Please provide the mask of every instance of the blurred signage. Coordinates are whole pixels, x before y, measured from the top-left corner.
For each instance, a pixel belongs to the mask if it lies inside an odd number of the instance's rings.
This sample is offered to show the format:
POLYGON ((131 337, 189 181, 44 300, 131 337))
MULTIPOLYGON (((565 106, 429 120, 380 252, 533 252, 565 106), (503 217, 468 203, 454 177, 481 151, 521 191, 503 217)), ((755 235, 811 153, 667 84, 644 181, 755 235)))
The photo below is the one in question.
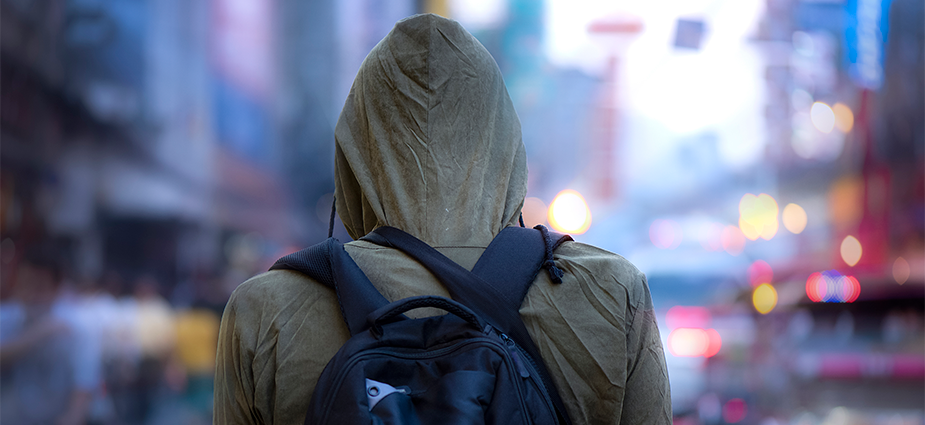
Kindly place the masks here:
POLYGON ((226 80, 219 78, 212 83, 213 115, 213 122, 218 142, 232 150, 241 157, 256 161, 262 161, 269 158, 266 140, 270 132, 270 125, 268 112, 264 106, 250 97, 244 92, 226 80))
POLYGON ((273 81, 273 41, 272 33, 273 9, 271 0, 211 0, 212 21, 210 39, 211 60, 215 75, 212 85, 215 133, 219 142, 243 157, 262 163, 269 158, 266 140, 270 133, 269 115, 266 104, 272 95, 273 81))
POLYGON ((849 74, 859 86, 872 89, 878 89, 883 80, 883 47, 887 39, 889 10, 892 0, 847 0, 845 4, 846 22, 844 34, 846 60, 849 74))
POLYGON ((845 353, 833 352, 809 352, 799 354, 793 366, 800 375, 807 377, 849 379, 857 379, 867 377, 902 379, 920 379, 925 378, 925 360, 920 356, 912 354, 845 353))
POLYGON ((676 29, 674 47, 700 50, 705 31, 705 25, 702 20, 682 19, 678 19, 676 29))
POLYGON ((272 0, 212 0, 211 53, 214 64, 219 72, 236 86, 261 99, 268 97, 273 82, 272 25, 272 0))

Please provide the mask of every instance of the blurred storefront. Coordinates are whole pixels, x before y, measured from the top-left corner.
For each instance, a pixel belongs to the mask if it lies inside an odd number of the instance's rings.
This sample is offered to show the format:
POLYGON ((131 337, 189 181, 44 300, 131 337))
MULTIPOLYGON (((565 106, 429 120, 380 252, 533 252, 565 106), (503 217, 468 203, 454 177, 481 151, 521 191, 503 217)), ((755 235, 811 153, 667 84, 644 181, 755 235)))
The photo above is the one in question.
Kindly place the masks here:
POLYGON ((741 182, 718 186, 732 194, 702 198, 702 202, 666 210, 649 228, 649 240, 658 249, 637 258, 654 267, 646 272, 665 321, 663 337, 669 350, 677 420, 686 423, 921 423, 925 382, 925 337, 923 331, 925 288, 925 192, 922 121, 908 114, 923 112, 922 4, 911 1, 859 1, 840 2, 768 1, 752 42, 764 64, 766 142, 760 163, 737 175, 741 182), (660 265, 659 256, 683 261, 683 266, 671 268, 660 265), (738 202, 718 211, 708 204, 724 198, 738 202), (692 210, 714 216, 714 224, 689 217, 692 210), (688 315, 683 308, 704 308, 704 315, 688 315), (725 260, 702 252, 706 250, 727 254, 725 260), (699 258, 699 268, 681 257, 699 258))

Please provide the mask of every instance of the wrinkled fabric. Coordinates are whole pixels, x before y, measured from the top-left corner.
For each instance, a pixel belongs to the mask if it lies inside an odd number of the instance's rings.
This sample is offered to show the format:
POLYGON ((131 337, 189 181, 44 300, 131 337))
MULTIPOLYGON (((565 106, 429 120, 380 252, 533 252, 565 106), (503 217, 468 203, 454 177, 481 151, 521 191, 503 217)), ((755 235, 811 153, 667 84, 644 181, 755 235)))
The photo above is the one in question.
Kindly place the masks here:
MULTIPOLYGON (((415 235, 470 271, 498 231, 517 222, 526 192, 527 169, 519 122, 496 64, 485 49, 456 22, 431 15, 419 15, 403 20, 372 50, 360 69, 336 128, 336 196, 338 213, 354 240, 385 224, 415 235)), ((519 311, 547 366, 574 424, 667 424, 671 422, 670 394, 664 356, 645 276, 621 256, 584 244, 567 241, 555 251, 554 261, 565 273, 562 284, 553 284, 546 273, 539 274, 519 311)), ((214 423, 302 424, 316 382, 324 367, 349 336, 333 291, 299 273, 280 270, 257 275, 236 288, 222 318, 216 369, 214 423)), ((402 252, 363 241, 346 243, 345 249, 389 301, 417 295, 449 295, 445 288, 422 266, 402 252)), ((419 309, 409 316, 435 313, 419 309)))
POLYGON ((526 158, 519 122, 497 66, 486 49, 457 23, 432 15, 421 15, 402 21, 371 51, 360 68, 335 129, 336 207, 350 236, 356 240, 377 227, 387 225, 399 228, 433 246, 455 245, 486 246, 501 229, 517 223, 526 190, 526 158))

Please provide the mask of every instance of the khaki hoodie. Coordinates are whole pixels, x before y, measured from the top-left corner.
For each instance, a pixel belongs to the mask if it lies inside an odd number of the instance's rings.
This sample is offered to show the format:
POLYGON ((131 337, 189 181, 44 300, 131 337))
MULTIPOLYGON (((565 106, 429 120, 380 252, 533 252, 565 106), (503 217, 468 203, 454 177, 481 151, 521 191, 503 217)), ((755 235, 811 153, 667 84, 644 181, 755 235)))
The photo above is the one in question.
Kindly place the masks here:
MULTIPOLYGON (((404 19, 369 53, 358 73, 335 129, 336 209, 351 237, 357 239, 384 224, 399 228, 423 240, 470 271, 492 238, 504 227, 516 225, 526 192, 527 169, 519 122, 497 66, 487 50, 456 22, 434 15, 419 15, 404 19)), ((566 242, 555 251, 555 263, 566 273, 561 284, 553 285, 546 273, 540 273, 519 311, 553 378, 573 424, 669 424, 671 420, 670 395, 664 356, 645 276, 617 254, 576 242, 566 242)), ((333 291, 295 271, 270 271, 247 280, 233 292, 222 319, 216 366, 214 424, 255 423, 302 424, 318 377, 329 360, 349 336, 333 291)), ((411 296, 430 294, 449 296, 445 288, 424 268, 402 252, 362 241, 347 242, 345 249, 389 301, 411 296)))

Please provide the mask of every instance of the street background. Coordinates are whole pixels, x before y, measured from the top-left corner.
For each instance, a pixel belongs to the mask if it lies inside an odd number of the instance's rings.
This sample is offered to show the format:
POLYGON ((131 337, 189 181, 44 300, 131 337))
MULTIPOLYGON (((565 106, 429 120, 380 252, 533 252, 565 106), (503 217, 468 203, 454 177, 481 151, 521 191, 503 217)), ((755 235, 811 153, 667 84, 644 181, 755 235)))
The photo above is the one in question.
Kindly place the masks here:
MULTIPOLYGON (((248 277, 266 270, 276 258, 326 238, 333 194, 333 128, 361 61, 399 18, 430 11, 458 20, 486 46, 498 63, 522 123, 530 175, 524 218, 530 226, 541 223, 628 258, 648 276, 669 367, 676 424, 924 424, 925 418, 925 6, 921 0, 477 0, 203 0, 0 0, 0 422, 26 423, 191 424, 211 423, 212 376, 219 320, 230 292, 248 277)), ((350 240, 339 222, 334 236, 350 240)))

